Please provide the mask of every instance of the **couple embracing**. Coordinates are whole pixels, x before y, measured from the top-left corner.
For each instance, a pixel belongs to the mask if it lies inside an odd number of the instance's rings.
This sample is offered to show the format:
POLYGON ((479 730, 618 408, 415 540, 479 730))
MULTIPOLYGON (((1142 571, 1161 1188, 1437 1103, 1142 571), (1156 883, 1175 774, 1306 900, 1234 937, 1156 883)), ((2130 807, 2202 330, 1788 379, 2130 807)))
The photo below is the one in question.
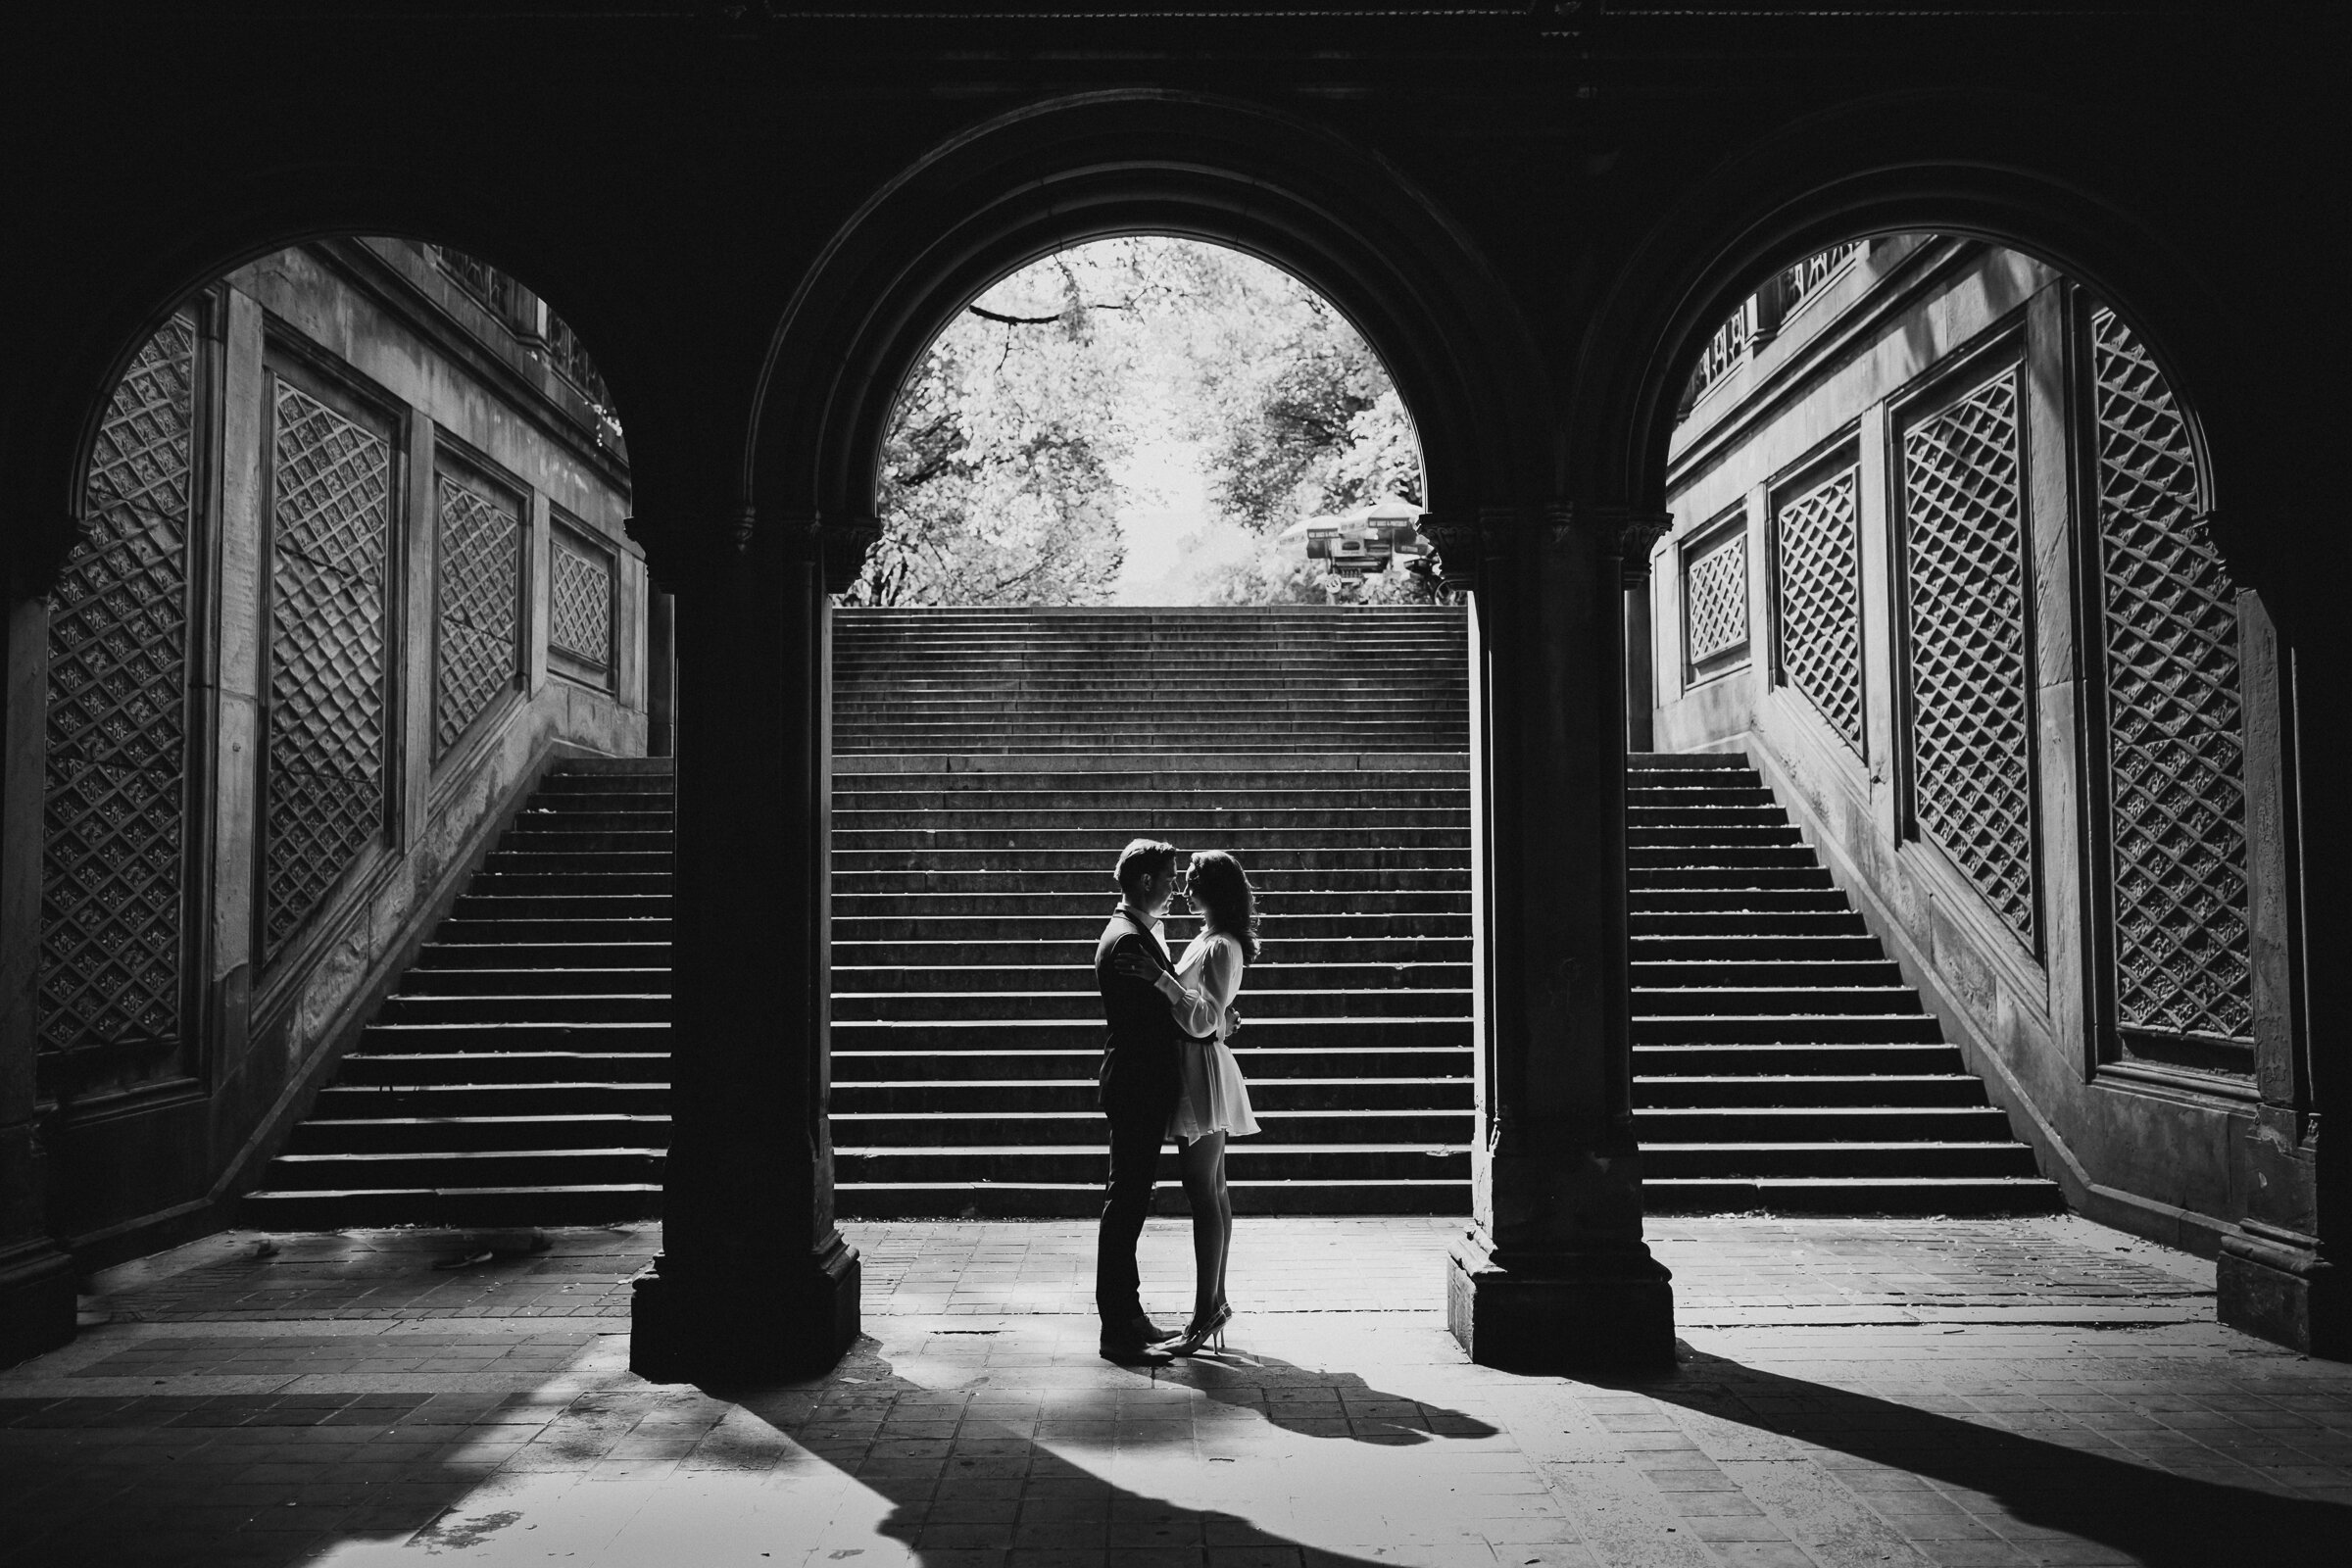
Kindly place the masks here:
POLYGON ((1121 851, 1114 872, 1122 897, 1098 944, 1095 966, 1110 1032, 1101 1075, 1101 1104, 1110 1123, 1108 1195, 1100 1225, 1096 1291, 1103 1357, 1129 1363, 1197 1352, 1233 1317, 1224 1287, 1233 1214, 1224 1172, 1225 1139, 1258 1131, 1242 1075, 1226 1041, 1234 1029, 1233 1003, 1259 948, 1253 893, 1239 862, 1221 851, 1199 852, 1181 871, 1173 845, 1138 838, 1121 851), (1142 1308, 1136 1245, 1149 1210, 1161 1148, 1174 1137, 1193 1222, 1197 1274, 1194 1317, 1181 1334, 1157 1326, 1142 1308), (1159 927, 1171 902, 1186 896, 1202 915, 1201 929, 1179 958, 1171 956, 1159 927))

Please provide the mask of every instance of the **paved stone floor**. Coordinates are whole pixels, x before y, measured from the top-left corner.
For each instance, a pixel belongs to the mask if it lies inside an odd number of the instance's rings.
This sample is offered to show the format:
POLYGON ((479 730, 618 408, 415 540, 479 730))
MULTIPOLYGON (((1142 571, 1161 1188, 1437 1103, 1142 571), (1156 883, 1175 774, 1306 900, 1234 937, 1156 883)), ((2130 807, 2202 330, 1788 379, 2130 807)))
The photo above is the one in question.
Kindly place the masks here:
MULTIPOLYGON (((827 1378, 762 1389, 649 1385, 625 1371, 626 1281, 658 1248, 658 1227, 477 1236, 416 1232, 218 1237, 101 1275, 74 1345, 0 1374, 0 1485, 8 1503, 5 1561, 16 1565, 543 1563, 894 1568, 1292 1568, 1348 1563, 1533 1568, 1556 1565, 2341 1563, 2352 1541, 2352 1366, 2303 1358, 2214 1325, 2210 1264, 2073 1219, 1934 1221, 1718 1218, 1653 1220, 1653 1245, 1676 1272, 1681 1362, 1671 1373, 1604 1380, 1511 1376, 1469 1365, 1442 1327, 1442 1257, 1454 1221, 1243 1219, 1231 1267, 1238 1318, 1226 1353, 1159 1371, 1113 1368, 1092 1355, 1090 1226, 1061 1223, 895 1223, 847 1226, 865 1258, 867 1339, 827 1378)), ((1180 1318, 1190 1262, 1181 1221, 1155 1221, 1146 1239, 1148 1298, 1180 1318)))

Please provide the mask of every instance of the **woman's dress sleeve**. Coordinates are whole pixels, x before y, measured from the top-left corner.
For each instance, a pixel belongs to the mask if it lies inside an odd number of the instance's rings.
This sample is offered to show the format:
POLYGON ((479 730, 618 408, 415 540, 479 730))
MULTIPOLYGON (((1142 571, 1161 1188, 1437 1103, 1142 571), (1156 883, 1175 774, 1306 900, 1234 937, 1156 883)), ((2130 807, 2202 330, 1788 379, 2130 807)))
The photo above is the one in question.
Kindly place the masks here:
POLYGON ((1226 1010, 1240 986, 1242 966, 1237 944, 1221 936, 1192 945, 1178 967, 1176 978, 1185 993, 1184 1000, 1170 1002, 1178 1025, 1196 1038, 1222 1034, 1226 1010))

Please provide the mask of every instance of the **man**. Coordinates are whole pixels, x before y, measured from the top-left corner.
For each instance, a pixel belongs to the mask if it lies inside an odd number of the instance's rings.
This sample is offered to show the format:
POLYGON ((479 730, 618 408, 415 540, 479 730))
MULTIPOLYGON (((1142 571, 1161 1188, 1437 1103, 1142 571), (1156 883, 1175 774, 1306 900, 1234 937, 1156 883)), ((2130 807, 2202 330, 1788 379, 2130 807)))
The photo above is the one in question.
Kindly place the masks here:
POLYGON ((1153 1347, 1177 1336, 1150 1320, 1140 1301, 1137 1243, 1152 1200, 1157 1163, 1179 1089, 1179 1042, 1183 1037, 1162 987, 1178 989, 1159 922, 1181 884, 1173 845, 1138 838, 1123 849, 1113 869, 1122 897, 1098 944, 1095 966, 1110 1034, 1100 1076, 1101 1104, 1110 1123, 1108 1191, 1099 1232, 1096 1291, 1102 1357, 1123 1363, 1152 1359, 1153 1347))

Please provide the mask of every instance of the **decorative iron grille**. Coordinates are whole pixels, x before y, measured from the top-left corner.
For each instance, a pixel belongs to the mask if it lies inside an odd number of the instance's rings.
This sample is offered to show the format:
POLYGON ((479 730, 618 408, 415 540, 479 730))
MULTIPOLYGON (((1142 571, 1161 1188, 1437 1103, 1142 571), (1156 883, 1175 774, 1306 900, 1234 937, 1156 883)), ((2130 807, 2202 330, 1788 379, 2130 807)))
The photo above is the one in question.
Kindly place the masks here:
POLYGON ((175 1041, 182 1037, 182 1008, 188 549, 192 533, 195 323, 178 316, 143 345, 113 395, 94 449, 84 490, 85 531, 50 599, 38 1047, 48 1052, 101 1044, 175 1041))
POLYGON ((1687 618, 1690 663, 1699 665, 1732 653, 1747 643, 1749 632, 1745 535, 1736 533, 1690 564, 1686 572, 1687 618))
POLYGON ((2018 376, 2006 368, 1907 429, 1902 442, 1915 815, 1921 832, 1944 851, 2006 921, 2029 942, 2034 940, 2036 905, 2033 835, 2018 376))
POLYGON ((573 659, 601 670, 608 668, 611 659, 612 586, 611 566, 607 561, 571 548, 559 536, 551 544, 549 645, 573 659))
POLYGON ((390 447, 382 438, 281 378, 274 395, 272 600, 263 922, 265 962, 312 913, 375 836, 385 816, 386 566, 392 487, 390 447))
POLYGON ((439 478, 435 757, 445 754, 512 681, 518 658, 519 519, 511 506, 443 474, 439 478))
POLYGON ((2110 847, 2118 1021, 2129 1028, 2250 1039, 2252 1015, 2240 665, 2234 585, 2214 545, 2201 510, 2202 487, 2188 426, 2171 388, 2145 347, 2110 309, 2091 313, 2108 734, 2110 847))
POLYGON ((1864 748, 1858 555, 1857 471, 1850 467, 1781 504, 1776 518, 1774 570, 1779 611, 1778 661, 1783 681, 1801 693, 1858 755, 1864 748))

